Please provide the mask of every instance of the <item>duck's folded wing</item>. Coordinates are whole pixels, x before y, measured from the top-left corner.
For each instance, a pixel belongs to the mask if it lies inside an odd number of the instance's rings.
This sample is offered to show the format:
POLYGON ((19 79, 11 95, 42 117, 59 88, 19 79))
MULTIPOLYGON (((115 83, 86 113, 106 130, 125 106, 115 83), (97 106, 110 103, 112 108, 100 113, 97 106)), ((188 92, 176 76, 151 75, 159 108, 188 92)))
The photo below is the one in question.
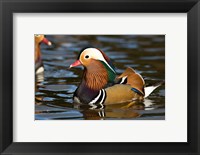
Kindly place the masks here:
POLYGON ((106 91, 106 99, 104 103, 105 104, 114 104, 123 103, 127 102, 127 103, 132 101, 136 99, 142 99, 143 97, 139 94, 133 91, 131 86, 129 85, 119 84, 117 84, 111 87, 109 87, 105 89, 106 91))

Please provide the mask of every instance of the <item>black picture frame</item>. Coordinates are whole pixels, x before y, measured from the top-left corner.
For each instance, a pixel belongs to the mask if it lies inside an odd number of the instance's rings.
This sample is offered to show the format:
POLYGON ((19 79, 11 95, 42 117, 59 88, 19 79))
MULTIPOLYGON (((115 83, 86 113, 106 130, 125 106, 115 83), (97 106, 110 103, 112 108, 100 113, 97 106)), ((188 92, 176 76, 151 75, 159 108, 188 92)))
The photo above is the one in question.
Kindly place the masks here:
POLYGON ((198 95, 200 86, 199 78, 200 76, 200 53, 200 46, 199 42, 200 32, 200 4, 199 0, 92 0, 87 0, 83 1, 79 0, 0 0, 0 79, 0 152, 3 154, 77 154, 116 154, 120 155, 131 154, 141 155, 146 154, 185 154, 195 155, 200 154, 200 107, 199 103, 200 95, 198 95), (187 33, 188 37, 187 41, 188 45, 187 53, 188 55, 188 62, 187 66, 188 71, 187 75, 188 81, 187 85, 188 89, 188 119, 184 121, 188 121, 188 143, 122 143, 57 143, 53 142, 49 143, 35 143, 31 142, 27 143, 17 142, 13 142, 13 63, 13 13, 50 13, 85 12, 92 13, 96 12, 103 13, 126 13, 130 12, 141 13, 187 13, 188 29, 187 33))

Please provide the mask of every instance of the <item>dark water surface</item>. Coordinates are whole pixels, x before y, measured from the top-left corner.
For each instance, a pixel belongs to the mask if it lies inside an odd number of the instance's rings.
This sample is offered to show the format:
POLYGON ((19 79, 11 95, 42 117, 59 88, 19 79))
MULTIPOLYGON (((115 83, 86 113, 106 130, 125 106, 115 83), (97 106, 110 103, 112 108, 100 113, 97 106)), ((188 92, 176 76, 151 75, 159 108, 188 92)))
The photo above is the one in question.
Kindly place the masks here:
POLYGON ((139 73, 142 75, 147 85, 149 85, 165 80, 165 35, 118 35, 112 36, 84 35, 80 36, 72 35, 47 35, 46 37, 54 44, 50 47, 41 44, 42 57, 45 69, 44 76, 41 75, 37 77, 35 97, 35 120, 67 119, 88 120, 92 120, 123 119, 148 120, 161 120, 165 119, 165 86, 162 86, 156 89, 149 97, 145 99, 143 103, 137 103, 131 107, 129 104, 107 106, 103 109, 93 109, 87 106, 79 107, 73 104, 73 94, 81 80, 83 69, 83 67, 74 68, 69 70, 68 68, 76 59, 81 49, 85 47, 94 47, 99 48, 106 53, 107 56, 111 58, 116 69, 118 75, 122 73, 127 67, 132 67, 139 73))

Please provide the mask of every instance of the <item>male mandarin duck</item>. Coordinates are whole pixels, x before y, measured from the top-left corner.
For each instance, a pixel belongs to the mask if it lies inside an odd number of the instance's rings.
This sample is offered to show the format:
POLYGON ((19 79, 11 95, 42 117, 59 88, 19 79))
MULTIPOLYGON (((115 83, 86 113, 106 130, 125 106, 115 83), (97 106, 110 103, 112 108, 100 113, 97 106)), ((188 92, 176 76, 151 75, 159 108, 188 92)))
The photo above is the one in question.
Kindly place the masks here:
POLYGON ((81 82, 74 94, 74 103, 94 105, 94 104, 107 105, 124 103, 128 103, 137 100, 143 100, 145 96, 145 83, 141 75, 137 73, 131 68, 127 68, 124 73, 123 73, 117 78, 122 80, 118 83, 106 88, 109 83, 113 83, 116 77, 116 73, 113 65, 111 61, 107 55, 102 51, 98 49, 94 48, 86 48, 81 51, 77 59, 74 63, 70 65, 70 68, 81 65, 85 66, 84 67, 83 77, 81 82))
POLYGON ((41 43, 45 43, 45 44, 50 46, 51 44, 51 43, 47 38, 46 39, 44 35, 35 35, 35 70, 36 74, 38 74, 44 71, 44 69, 41 56, 40 45, 41 43))

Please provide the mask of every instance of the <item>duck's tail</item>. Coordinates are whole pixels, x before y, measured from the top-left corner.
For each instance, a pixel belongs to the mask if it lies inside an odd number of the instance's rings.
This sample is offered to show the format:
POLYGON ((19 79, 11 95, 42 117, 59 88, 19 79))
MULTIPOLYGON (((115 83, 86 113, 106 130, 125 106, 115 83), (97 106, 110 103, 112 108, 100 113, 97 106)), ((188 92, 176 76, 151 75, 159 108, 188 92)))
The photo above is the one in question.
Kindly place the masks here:
POLYGON ((144 90, 145 94, 144 98, 148 97, 154 90, 165 83, 166 82, 162 81, 160 82, 150 86, 145 87, 144 90))

